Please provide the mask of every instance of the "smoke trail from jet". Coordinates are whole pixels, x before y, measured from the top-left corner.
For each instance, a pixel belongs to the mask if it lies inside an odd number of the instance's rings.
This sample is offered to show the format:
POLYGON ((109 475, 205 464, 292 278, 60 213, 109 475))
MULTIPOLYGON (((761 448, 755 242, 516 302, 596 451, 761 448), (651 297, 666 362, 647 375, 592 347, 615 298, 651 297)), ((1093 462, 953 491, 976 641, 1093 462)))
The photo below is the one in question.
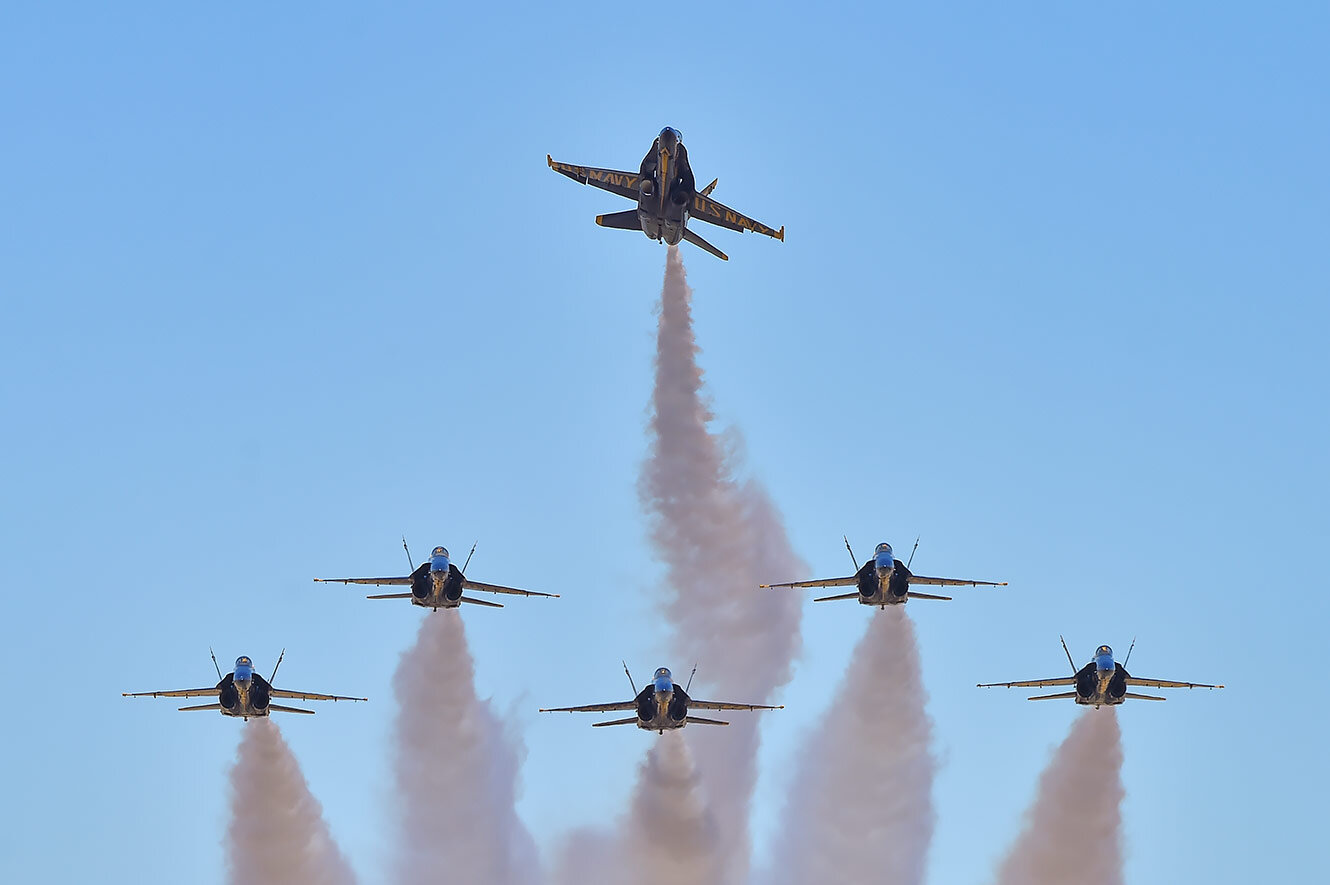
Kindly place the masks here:
POLYGON ((351 885, 356 879, 332 837, 317 800, 312 796, 298 764, 276 725, 265 718, 247 722, 231 774, 231 818, 227 834, 228 881, 237 885, 282 885, 293 882, 312 883, 316 885, 351 885))
POLYGON ((567 835, 559 849, 552 881, 564 885, 582 885, 587 882, 630 881, 638 885, 678 885, 685 882, 712 885, 722 880, 723 859, 717 826, 707 805, 701 785, 702 778, 681 735, 673 732, 651 739, 651 746, 637 772, 637 779, 628 810, 613 830, 581 829, 567 835))
POLYGON ((1035 800, 1026 815, 1024 828, 999 868, 996 881, 1000 885, 1051 885, 1073 881, 1085 885, 1123 885, 1121 808, 1124 792, 1121 776, 1123 754, 1120 729, 1114 709, 1110 708, 1083 712, 1040 778, 1035 800))
MULTIPOLYGON (((678 248, 669 248, 659 318, 650 454, 643 466, 640 489, 645 508, 653 518, 652 538, 666 566, 664 610, 676 633, 674 646, 683 656, 676 668, 699 662, 700 694, 719 700, 763 703, 791 678, 791 662, 799 650, 800 596, 767 592, 756 589, 760 581, 801 575, 807 568, 792 552, 781 520, 764 489, 752 481, 742 483, 734 478, 734 460, 723 439, 707 429, 712 415, 702 394, 702 376, 692 324, 691 294, 678 248)), ((690 739, 725 859, 725 881, 743 880, 749 856, 748 810, 756 778, 759 721, 763 713, 737 713, 728 729, 692 728, 690 739)))
POLYGON ((452 610, 424 615, 415 646, 403 654, 393 681, 397 700, 395 780, 400 801, 398 880, 404 883, 464 882, 473 885, 526 885, 541 878, 535 842, 515 812, 522 747, 486 701, 475 696, 473 663, 460 616, 452 610))
POLYGON ((915 885, 922 882, 935 820, 930 793, 936 764, 930 753, 931 723, 924 712, 926 699, 914 627, 903 605, 873 612, 867 632, 854 650, 848 669, 823 720, 810 735, 799 755, 802 763, 791 786, 775 846, 770 880, 791 885, 826 882, 831 871, 838 883, 885 883, 915 885))
POLYGON ((677 885, 681 883, 714 883, 721 880, 721 860, 717 829, 700 791, 700 777, 681 735, 673 733, 661 736, 653 744, 639 770, 637 785, 626 822, 624 837, 628 867, 619 878, 649 885, 677 885))

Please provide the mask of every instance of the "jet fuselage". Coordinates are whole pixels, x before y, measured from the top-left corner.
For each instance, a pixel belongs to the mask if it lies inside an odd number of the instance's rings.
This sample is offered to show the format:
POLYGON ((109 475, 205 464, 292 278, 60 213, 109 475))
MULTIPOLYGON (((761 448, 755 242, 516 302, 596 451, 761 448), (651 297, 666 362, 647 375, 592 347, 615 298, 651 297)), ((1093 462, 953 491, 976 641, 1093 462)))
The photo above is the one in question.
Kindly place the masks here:
POLYGON ((460 604, 465 582, 463 573, 450 561, 446 549, 436 548, 430 559, 415 570, 412 575, 411 592, 411 604, 436 610, 440 608, 457 608, 460 604))
POLYGON ((687 722, 689 696, 684 689, 674 684, 668 674, 662 675, 658 673, 651 684, 645 687, 636 698, 637 725, 640 729, 662 733, 666 730, 671 730, 684 727, 687 722))
POLYGON ((889 544, 880 544, 873 558, 864 563, 856 575, 859 594, 858 601, 862 604, 882 607, 905 603, 908 599, 910 573, 905 564, 895 558, 889 544))

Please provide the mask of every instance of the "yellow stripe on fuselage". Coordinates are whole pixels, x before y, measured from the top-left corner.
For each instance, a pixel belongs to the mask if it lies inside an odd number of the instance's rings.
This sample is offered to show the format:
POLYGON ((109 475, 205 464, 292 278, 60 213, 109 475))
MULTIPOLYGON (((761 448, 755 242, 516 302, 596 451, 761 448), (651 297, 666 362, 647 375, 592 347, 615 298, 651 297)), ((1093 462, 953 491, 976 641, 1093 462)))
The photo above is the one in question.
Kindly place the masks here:
POLYGON ((659 196, 660 207, 659 210, 662 217, 664 217, 667 194, 669 187, 668 167, 669 163, 669 151, 662 146, 660 149, 660 158, 658 166, 659 173, 658 175, 661 192, 659 196))

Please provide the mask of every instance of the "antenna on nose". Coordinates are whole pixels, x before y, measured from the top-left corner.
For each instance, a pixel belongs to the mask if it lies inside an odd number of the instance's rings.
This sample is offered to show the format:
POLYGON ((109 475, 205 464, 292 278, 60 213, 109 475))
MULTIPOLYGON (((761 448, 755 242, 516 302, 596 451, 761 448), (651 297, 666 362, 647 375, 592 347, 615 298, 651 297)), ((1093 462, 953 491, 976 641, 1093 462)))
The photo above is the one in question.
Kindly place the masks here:
POLYGON ((475 551, 478 541, 475 541, 471 549, 461 570, 464 573, 475 551))
POLYGON ((224 678, 220 672, 220 668, 216 660, 215 654, 210 646, 209 651, 216 671, 220 681, 224 678))
POLYGON ((1060 639, 1069 663, 1072 669, 1073 674, 1076 674, 1077 669, 1066 645, 1064 638, 1060 635, 1060 639))
POLYGON ((843 538, 847 551, 851 557, 854 568, 857 573, 859 565, 848 541, 848 537, 843 535, 843 538))
POLYGON ((907 571, 912 563, 913 556, 917 550, 919 543, 920 538, 917 535, 916 541, 906 564, 907 571))
POLYGON ((697 667, 696 662, 693 668, 684 690, 686 694, 691 686, 691 682, 696 673, 697 667))
POLYGON ((411 572, 414 572, 415 568, 414 563, 409 551, 405 537, 403 535, 402 544, 407 556, 411 572))
POLYGON ((275 679, 278 670, 284 656, 284 648, 280 654, 269 681, 271 685, 275 679))
POLYGON ((636 697, 638 692, 637 691, 635 685, 628 668, 627 669, 626 661, 622 661, 625 673, 629 679, 631 688, 633 692, 633 696, 636 697))
POLYGON ((1126 657, 1121 664, 1125 670, 1126 665, 1130 658, 1137 637, 1133 637, 1129 650, 1126 657))

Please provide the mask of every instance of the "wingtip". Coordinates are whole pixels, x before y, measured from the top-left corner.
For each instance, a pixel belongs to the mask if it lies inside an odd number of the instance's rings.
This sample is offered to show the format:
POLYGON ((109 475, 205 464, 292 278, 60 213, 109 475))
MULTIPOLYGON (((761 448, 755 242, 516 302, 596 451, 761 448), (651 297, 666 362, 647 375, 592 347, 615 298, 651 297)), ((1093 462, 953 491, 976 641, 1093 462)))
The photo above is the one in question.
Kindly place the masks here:
POLYGON ((553 163, 551 155, 547 153, 547 165, 551 168, 553 168, 553 163))
POLYGON ((783 224, 778 233, 777 237, 781 242, 785 242, 785 227, 783 224))

